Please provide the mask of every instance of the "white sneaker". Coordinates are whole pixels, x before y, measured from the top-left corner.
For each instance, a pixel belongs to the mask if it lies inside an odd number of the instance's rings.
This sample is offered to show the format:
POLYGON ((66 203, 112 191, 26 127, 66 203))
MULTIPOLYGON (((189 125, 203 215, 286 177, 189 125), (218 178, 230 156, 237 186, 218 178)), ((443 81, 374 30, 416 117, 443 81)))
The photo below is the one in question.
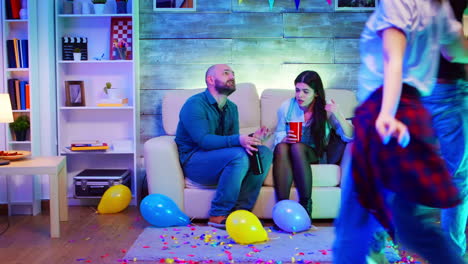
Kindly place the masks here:
POLYGON ((318 229, 319 228, 313 225, 311 225, 308 231, 317 231, 318 229))

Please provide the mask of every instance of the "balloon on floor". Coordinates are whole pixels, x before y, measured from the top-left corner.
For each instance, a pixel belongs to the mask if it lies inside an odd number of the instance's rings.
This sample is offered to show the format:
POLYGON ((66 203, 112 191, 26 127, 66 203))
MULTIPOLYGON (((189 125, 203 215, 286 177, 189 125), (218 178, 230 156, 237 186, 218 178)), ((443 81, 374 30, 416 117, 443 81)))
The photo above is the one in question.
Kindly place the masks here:
POLYGON ((98 205, 98 213, 102 214, 106 214, 117 213, 122 211, 127 208, 130 203, 132 195, 130 189, 124 185, 120 184, 112 186, 105 191, 98 205))
POLYGON ((140 207, 140 212, 145 220, 154 226, 159 227, 179 226, 188 225, 190 221, 189 217, 180 210, 173 200, 166 196, 162 194, 150 194, 144 198, 141 202, 140 207))
POLYGON ((283 200, 277 203, 276 203, 272 210, 273 210, 272 214, 273 220, 276 225, 283 230, 287 232, 299 232, 307 230, 311 227, 311 222, 310 217, 304 207, 297 202, 292 200, 283 200))
POLYGON ((267 241, 268 237, 267 233, 261 223, 259 219, 252 213, 248 211, 244 210, 238 210, 231 213, 226 220, 226 230, 229 235, 236 243, 241 244, 249 244, 267 241))

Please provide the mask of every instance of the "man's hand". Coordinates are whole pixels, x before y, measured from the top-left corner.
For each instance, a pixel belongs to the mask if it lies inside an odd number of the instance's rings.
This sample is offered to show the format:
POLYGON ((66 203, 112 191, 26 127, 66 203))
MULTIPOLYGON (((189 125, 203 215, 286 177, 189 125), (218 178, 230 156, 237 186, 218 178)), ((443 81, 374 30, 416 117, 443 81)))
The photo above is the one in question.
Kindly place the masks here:
POLYGON ((244 147, 244 148, 249 155, 252 155, 252 151, 256 151, 258 150, 256 147, 256 146, 261 144, 262 143, 261 140, 255 137, 251 137, 247 135, 240 135, 239 140, 242 147, 244 147))
POLYGON ((380 113, 376 121, 375 126, 376 130, 382 140, 383 144, 387 144, 390 141, 391 137, 396 137, 400 146, 405 147, 409 144, 410 140, 410 135, 407 126, 403 123, 396 119, 392 116, 384 113, 380 113))
POLYGON ((272 133, 271 133, 270 129, 265 126, 260 127, 258 130, 254 132, 253 137, 254 137, 263 141, 267 139, 271 136, 272 133))

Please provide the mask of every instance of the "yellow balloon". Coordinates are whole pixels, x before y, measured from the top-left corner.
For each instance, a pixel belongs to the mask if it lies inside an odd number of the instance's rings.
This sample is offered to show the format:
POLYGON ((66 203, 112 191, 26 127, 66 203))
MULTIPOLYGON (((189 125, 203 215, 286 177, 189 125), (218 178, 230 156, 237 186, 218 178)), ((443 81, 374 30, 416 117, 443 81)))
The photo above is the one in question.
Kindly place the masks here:
POLYGON ((237 210, 229 215, 226 221, 226 229, 231 238, 238 244, 249 244, 263 242, 268 240, 268 235, 261 223, 259 219, 252 213, 248 211, 244 210, 237 210))
POLYGON ((98 212, 102 214, 113 213, 117 213, 127 208, 131 200, 132 195, 130 189, 126 186, 121 184, 119 185, 115 185, 106 190, 103 195, 98 206, 98 212))

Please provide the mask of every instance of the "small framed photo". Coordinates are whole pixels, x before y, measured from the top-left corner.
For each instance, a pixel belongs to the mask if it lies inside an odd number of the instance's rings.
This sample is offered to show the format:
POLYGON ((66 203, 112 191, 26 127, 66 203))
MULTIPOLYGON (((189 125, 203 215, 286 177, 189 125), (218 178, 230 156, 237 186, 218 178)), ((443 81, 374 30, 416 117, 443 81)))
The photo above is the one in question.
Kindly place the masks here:
POLYGON ((66 100, 65 105, 68 106, 85 106, 85 96, 84 85, 84 81, 65 81, 65 90, 66 100))
POLYGON ((196 0, 152 0, 153 2, 153 10, 156 11, 164 11, 179 12, 192 11, 196 11, 196 0))
POLYGON ((378 0, 335 0, 335 11, 372 11, 376 8, 378 4, 378 0))

